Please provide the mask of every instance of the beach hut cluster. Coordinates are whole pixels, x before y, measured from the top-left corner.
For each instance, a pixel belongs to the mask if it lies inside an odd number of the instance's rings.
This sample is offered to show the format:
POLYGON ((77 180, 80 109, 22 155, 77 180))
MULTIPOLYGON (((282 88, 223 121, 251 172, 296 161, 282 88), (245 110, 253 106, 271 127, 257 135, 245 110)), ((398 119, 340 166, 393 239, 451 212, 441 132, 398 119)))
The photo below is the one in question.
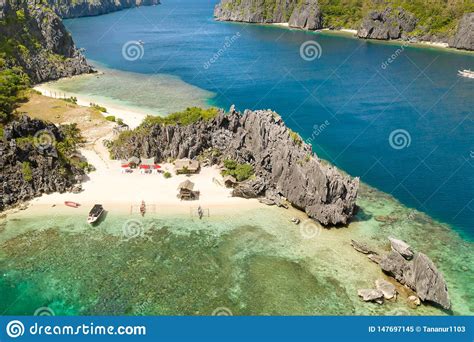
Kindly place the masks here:
POLYGON ((200 192, 194 189, 195 184, 189 180, 186 180, 179 184, 178 189, 178 198, 182 200, 195 200, 199 199, 200 192))

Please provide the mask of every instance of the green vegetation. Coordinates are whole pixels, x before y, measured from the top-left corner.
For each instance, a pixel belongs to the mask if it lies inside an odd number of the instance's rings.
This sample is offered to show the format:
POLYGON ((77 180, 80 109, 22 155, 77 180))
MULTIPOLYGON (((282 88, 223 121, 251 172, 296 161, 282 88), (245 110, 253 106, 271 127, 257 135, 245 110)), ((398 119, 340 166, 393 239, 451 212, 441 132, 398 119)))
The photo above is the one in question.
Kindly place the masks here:
MULTIPOLYGON (((69 97, 71 98, 67 98, 61 99, 64 101, 70 103, 77 104, 77 97, 69 97)), ((41 96, 41 93, 40 94, 41 96)))
POLYGON ((299 134, 295 132, 290 129, 289 132, 290 138, 299 146, 301 146, 303 141, 299 134))
POLYGON ((90 107, 91 107, 101 112, 106 113, 107 111, 108 110, 104 107, 94 103, 90 103, 90 107))
POLYGON ((164 177, 164 178, 168 179, 172 177, 172 176, 170 172, 166 171, 166 173, 165 171, 163 175, 164 177))
POLYGON ((116 120, 115 116, 111 115, 107 116, 105 118, 107 121, 116 122, 116 120))
POLYGON ((241 164, 240 164, 236 161, 231 159, 227 159, 223 162, 226 169, 222 171, 222 175, 225 176, 229 175, 235 177, 240 183, 240 181, 244 181, 248 179, 254 175, 254 170, 252 165, 247 163, 241 164))
POLYGON ((205 109, 197 107, 191 107, 181 112, 177 112, 169 115, 165 117, 153 116, 147 116, 143 122, 140 126, 144 128, 151 127, 155 125, 189 125, 197 122, 201 120, 210 120, 216 117, 219 112, 217 108, 213 108, 205 109))
MULTIPOLYGON (((5 123, 9 121, 16 108, 18 108, 21 103, 27 100, 25 93, 29 82, 27 76, 18 69, 14 68, 12 69, 7 69, 0 71, 0 122, 5 123)), ((1 61, 0 66, 1 68, 1 61)))
POLYGON ((28 182, 32 181, 33 177, 31 167, 29 162, 27 161, 26 161, 22 163, 22 169, 23 179, 27 182, 28 182))
POLYGON ((474 2, 471 0, 456 0, 452 1, 440 0, 390 0, 386 1, 360 0, 320 0, 319 2, 323 16, 323 26, 331 28, 350 28, 357 29, 366 15, 373 10, 382 10, 390 6, 394 9, 401 8, 415 15, 418 20, 417 29, 410 34, 415 35, 430 34, 449 35, 453 34, 457 23, 464 13, 474 12, 474 2))

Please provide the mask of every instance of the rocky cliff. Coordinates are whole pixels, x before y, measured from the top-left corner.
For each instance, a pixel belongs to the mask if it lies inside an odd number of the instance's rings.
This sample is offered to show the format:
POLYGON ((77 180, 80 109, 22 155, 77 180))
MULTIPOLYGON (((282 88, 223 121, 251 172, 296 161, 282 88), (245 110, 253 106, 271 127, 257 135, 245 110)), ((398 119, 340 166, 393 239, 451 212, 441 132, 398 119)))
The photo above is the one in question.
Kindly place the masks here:
POLYGON ((75 18, 79 17, 100 15, 134 7, 154 5, 158 5, 161 0, 87 0, 83 1, 71 0, 47 0, 48 5, 62 18, 75 18))
POLYGON ((312 30, 324 28, 335 29, 342 28, 359 30, 357 34, 358 38, 383 40, 398 39, 415 42, 422 41, 448 43, 452 47, 460 49, 473 50, 474 39, 473 18, 474 3, 470 2, 455 1, 448 4, 444 1, 435 0, 428 6, 420 0, 408 1, 382 0, 365 0, 349 3, 326 0, 222 0, 215 8, 214 15, 217 20, 256 23, 288 23, 290 27, 312 30))
POLYGON ((389 7, 382 11, 373 11, 365 18, 362 24, 359 28, 357 34, 359 38, 368 38, 381 40, 398 39, 406 39, 408 38, 407 34, 411 32, 415 29, 417 22, 416 16, 400 8, 396 9, 393 9, 389 7))
POLYGON ((239 1, 231 0, 223 0, 215 8, 214 15, 217 20, 228 21, 234 21, 254 23, 288 23, 290 27, 312 30, 322 28, 321 14, 319 9, 317 0, 275 0, 271 1, 261 0, 243 0, 239 1))
POLYGON ((73 40, 56 14, 48 8, 34 0, 15 2, 7 0, 4 5, 4 15, 0 23, 0 50, 3 54, 7 66, 20 66, 28 75, 33 83, 41 82, 93 71, 84 57, 75 46, 73 40))
POLYGON ((82 178, 84 172, 70 163, 63 154, 59 152, 57 147, 64 141, 65 136, 62 130, 54 125, 50 124, 24 116, 4 126, 3 137, 0 141, 0 211, 19 202, 27 200, 45 193, 62 192, 69 190, 82 178))
POLYGON ((125 159, 132 156, 143 157, 155 157, 159 162, 171 158, 195 158, 209 149, 217 149, 223 158, 229 158, 242 163, 251 163, 255 172, 255 178, 241 184, 234 190, 234 195, 246 197, 266 197, 273 200, 284 197, 295 206, 303 210, 311 217, 326 225, 346 224, 354 213, 359 181, 344 175, 335 168, 323 163, 313 154, 309 145, 305 144, 299 136, 288 128, 277 113, 270 111, 245 111, 243 115, 231 109, 229 113, 222 112, 210 121, 201 120, 189 125, 154 125, 145 129, 142 127, 131 133, 126 133, 120 139, 120 144, 113 144, 111 154, 114 158, 125 159))
POLYGON ((467 50, 474 50, 474 13, 465 13, 462 18, 458 25, 456 34, 452 41, 450 42, 450 46, 455 48, 467 50))

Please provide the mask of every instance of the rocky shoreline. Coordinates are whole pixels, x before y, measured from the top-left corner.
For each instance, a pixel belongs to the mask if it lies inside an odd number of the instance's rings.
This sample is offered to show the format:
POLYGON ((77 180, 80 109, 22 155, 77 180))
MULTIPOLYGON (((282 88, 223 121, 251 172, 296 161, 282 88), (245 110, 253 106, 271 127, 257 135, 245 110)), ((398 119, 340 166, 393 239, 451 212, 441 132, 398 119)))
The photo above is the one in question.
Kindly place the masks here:
MULTIPOLYGON (((447 310, 451 310, 451 303, 448 293, 447 285, 442 275, 428 256, 420 252, 415 253, 411 247, 404 241, 389 236, 391 251, 383 256, 378 252, 364 243, 352 240, 351 243, 354 249, 361 253, 366 254, 370 260, 378 264, 383 272, 392 277, 400 284, 414 291, 417 294, 408 298, 411 305, 420 305, 420 301, 433 303, 447 310)), ((365 301, 383 304, 384 299, 389 300, 396 298, 397 293, 395 287, 390 283, 379 279, 375 281, 376 289, 363 289, 359 290, 358 295, 365 301)))
MULTIPOLYGON (((0 175, 0 211, 32 199, 46 193, 73 191, 82 181, 85 174, 84 170, 71 163, 64 147, 66 136, 62 128, 36 119, 23 116, 5 125, 2 139, 0 139, 0 166, 2 171, 0 175), (61 144, 62 151, 57 150, 61 144)), ((73 158, 80 158, 79 154, 73 158)))
MULTIPOLYGON (((374 9, 367 14, 358 27, 345 27, 351 29, 357 30, 357 37, 363 39, 390 40, 399 40, 413 43, 426 42, 447 44, 451 48, 474 51, 474 13, 465 13, 459 21, 454 35, 433 35, 416 31, 420 30, 419 19, 413 14, 401 8, 387 6, 384 10, 374 9)), ((272 23, 287 23, 289 27, 307 30, 336 29, 338 27, 326 27, 325 22, 325 14, 318 0, 306 0, 302 1, 292 0, 284 2, 275 0, 268 3, 259 2, 255 0, 222 0, 216 6, 214 12, 215 19, 221 21, 230 21, 267 24, 272 23)))
POLYGON ((152 5, 158 5, 160 0, 122 0, 78 1, 66 0, 56 1, 50 0, 40 3, 35 0, 29 0, 22 2, 16 2, 8 0, 0 0, 0 42, 6 56, 6 67, 20 67, 29 77, 31 82, 35 84, 86 73, 93 73, 93 69, 86 60, 81 50, 76 47, 71 36, 60 19, 99 15, 133 7, 152 5), (18 32, 27 32, 19 36, 18 32))

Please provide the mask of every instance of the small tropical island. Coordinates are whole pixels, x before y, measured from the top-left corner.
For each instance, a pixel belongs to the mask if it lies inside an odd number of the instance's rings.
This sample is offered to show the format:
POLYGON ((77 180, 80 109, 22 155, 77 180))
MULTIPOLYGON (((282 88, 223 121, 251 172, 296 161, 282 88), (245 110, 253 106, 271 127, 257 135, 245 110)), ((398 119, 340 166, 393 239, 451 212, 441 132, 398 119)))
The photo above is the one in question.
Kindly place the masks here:
MULTIPOLYGON (((5 272, 0 289, 11 289, 4 301, 13 314, 33 314, 23 307, 14 305, 17 282, 33 283, 31 297, 58 277, 52 292, 34 300, 35 305, 63 315, 112 314, 153 314, 208 315, 223 307, 237 315, 282 314, 375 314, 472 314, 472 294, 456 285, 464 281, 472 265, 471 243, 462 240, 445 225, 418 211, 407 209, 392 197, 369 186, 318 156, 311 144, 289 127, 280 114, 270 109, 237 110, 233 104, 228 110, 213 106, 188 107, 164 116, 116 109, 92 99, 53 95, 50 81, 73 77, 95 77, 97 72, 77 46, 61 19, 100 15, 120 10, 161 4, 156 0, 21 2, 0 0, 0 215, 0 244, 3 253, 0 264, 5 272), (323 296, 308 304, 292 293, 299 288, 305 296, 323 296), (51 265, 51 271, 41 283, 34 271, 51 265), (97 278, 97 270, 86 266, 97 261, 107 271, 97 278), (424 241, 410 227, 433 233, 424 241), (445 257, 456 244, 461 252, 456 258, 445 257), (112 277, 114 270, 126 284, 120 287, 112 277), (82 249, 83 257, 73 254, 66 246, 82 249), (93 283, 98 293, 89 293, 83 285, 93 283), (271 291, 278 279, 284 279, 280 290, 271 291), (447 243, 444 247, 435 246, 439 236, 447 243), (180 282, 179 292, 168 284, 180 282), (138 260, 112 265, 115 260, 138 260), (77 267, 85 273, 74 276, 77 267), (114 246, 110 256, 103 252, 114 246), (20 252, 29 244, 28 254, 20 252), (71 278, 79 284, 75 291, 71 278), (126 298, 129 291, 138 295, 126 298), (185 302, 196 303, 190 309, 185 302)), ((356 29, 359 39, 398 39, 411 42, 427 41, 463 50, 472 50, 472 6, 460 1, 448 10, 450 17, 440 20, 446 11, 440 7, 430 22, 417 3, 394 2, 391 7, 363 2, 352 5, 322 1, 265 2, 265 8, 256 7, 255 1, 224 0, 215 7, 216 20, 281 25, 305 30, 356 29)))

